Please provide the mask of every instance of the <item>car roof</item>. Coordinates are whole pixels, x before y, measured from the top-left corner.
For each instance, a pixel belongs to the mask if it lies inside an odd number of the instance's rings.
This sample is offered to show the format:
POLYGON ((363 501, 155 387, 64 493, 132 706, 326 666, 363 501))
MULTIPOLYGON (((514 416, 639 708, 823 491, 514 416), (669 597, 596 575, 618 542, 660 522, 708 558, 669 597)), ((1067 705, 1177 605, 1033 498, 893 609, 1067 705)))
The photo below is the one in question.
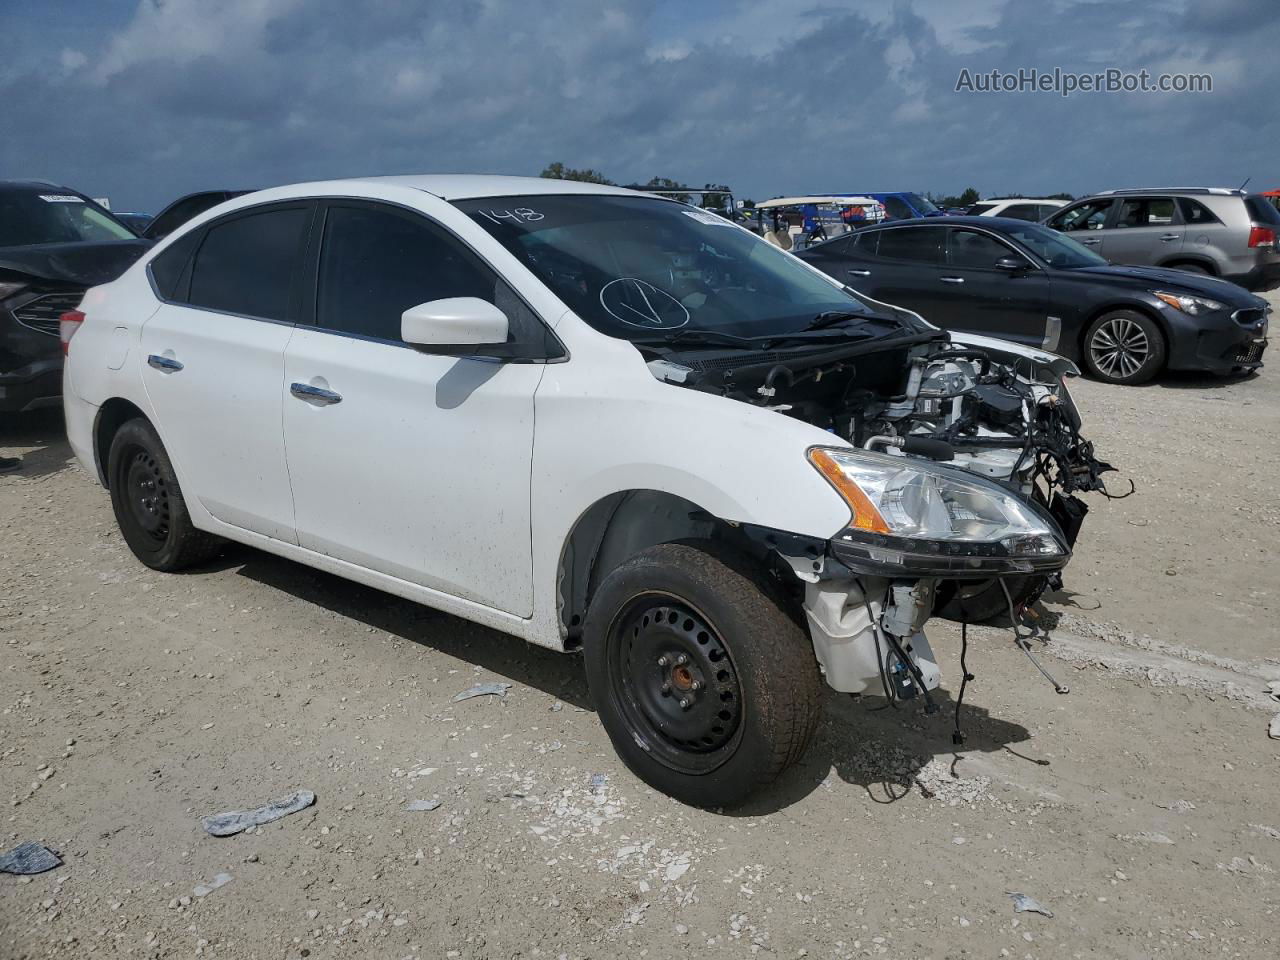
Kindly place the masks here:
POLYGON ((862 228, 856 232, 892 229, 917 229, 928 226, 944 227, 951 226, 971 226, 989 229, 1002 227, 1011 228, 1015 227, 1024 228, 1029 225, 1039 225, 1023 219, 997 216, 961 215, 942 217, 915 218, 892 221, 862 228))
POLYGON ((452 200, 514 195, 559 195, 570 194, 635 196, 639 191, 610 185, 535 177, 465 174, 430 174, 418 175, 373 177, 327 182, 326 187, 340 184, 356 187, 363 185, 398 185, 421 190, 446 200, 452 200))
POLYGON ((63 191, 80 195, 79 191, 59 185, 49 181, 37 180, 0 180, 0 192, 22 192, 45 191, 52 189, 63 191))
POLYGON ((976 201, 978 203, 1048 203, 1063 204, 1067 202, 1057 198, 1002 197, 995 197, 976 201))

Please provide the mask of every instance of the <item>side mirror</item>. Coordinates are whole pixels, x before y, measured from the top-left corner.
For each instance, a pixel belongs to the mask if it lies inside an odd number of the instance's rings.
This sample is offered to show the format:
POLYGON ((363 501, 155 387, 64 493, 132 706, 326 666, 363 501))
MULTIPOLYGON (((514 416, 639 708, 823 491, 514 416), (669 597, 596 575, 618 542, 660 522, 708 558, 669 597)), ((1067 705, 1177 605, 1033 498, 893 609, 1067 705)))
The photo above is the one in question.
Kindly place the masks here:
POLYGON ((1026 261, 1021 258, 1012 256, 1006 256, 998 259, 995 263, 996 268, 1007 272, 1014 273, 1023 271, 1027 265, 1026 261))
POLYGON ((505 345, 509 330, 508 318, 497 306, 473 296, 435 300, 414 306, 403 312, 401 322, 401 337, 403 341, 426 352, 448 355, 468 355, 486 352, 475 348, 505 345))

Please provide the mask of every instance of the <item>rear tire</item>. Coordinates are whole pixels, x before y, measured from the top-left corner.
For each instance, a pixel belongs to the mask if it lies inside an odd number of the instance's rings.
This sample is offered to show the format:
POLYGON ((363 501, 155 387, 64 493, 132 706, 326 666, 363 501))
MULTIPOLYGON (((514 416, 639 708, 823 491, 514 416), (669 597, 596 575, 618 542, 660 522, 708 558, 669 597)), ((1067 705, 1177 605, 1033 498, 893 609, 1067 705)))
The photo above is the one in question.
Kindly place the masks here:
POLYGON ((122 425, 112 439, 108 459, 107 474, 114 513, 123 538, 138 559, 153 569, 170 572, 208 560, 220 550, 224 541, 193 526, 172 464, 154 427, 143 418, 135 418, 122 425))
POLYGON ((821 680, 810 640, 802 628, 772 598, 760 579, 736 569, 736 565, 689 544, 662 544, 646 550, 620 565, 605 578, 592 600, 584 623, 584 657, 588 683, 598 714, 620 758, 643 782, 681 801, 703 807, 734 807, 774 780, 803 754, 820 717, 821 680))
POLYGON ((1135 385, 1149 381, 1165 366, 1167 350, 1163 334, 1155 321, 1145 315, 1132 310, 1116 310, 1099 317, 1090 325, 1084 337, 1083 360, 1092 376, 1105 382, 1120 385, 1135 385))

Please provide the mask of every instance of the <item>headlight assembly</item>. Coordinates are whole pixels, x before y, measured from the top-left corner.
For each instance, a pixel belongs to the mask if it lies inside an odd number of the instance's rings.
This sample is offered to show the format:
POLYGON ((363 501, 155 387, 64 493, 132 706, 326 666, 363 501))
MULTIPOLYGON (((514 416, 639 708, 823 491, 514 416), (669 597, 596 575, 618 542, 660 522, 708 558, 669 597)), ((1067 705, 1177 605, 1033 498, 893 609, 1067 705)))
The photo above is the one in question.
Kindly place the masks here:
POLYGON ((809 460, 851 507, 850 525, 832 540, 834 553, 849 566, 868 572, 898 572, 919 575, 983 577, 1059 569, 1070 555, 1063 538, 1048 515, 997 484, 953 469, 935 467, 915 459, 846 448, 816 447, 808 451, 809 460))
POLYGON ((1170 293, 1161 291, 1151 291, 1153 295, 1172 307, 1193 316, 1225 310, 1226 306, 1210 299, 1187 295, 1170 293))

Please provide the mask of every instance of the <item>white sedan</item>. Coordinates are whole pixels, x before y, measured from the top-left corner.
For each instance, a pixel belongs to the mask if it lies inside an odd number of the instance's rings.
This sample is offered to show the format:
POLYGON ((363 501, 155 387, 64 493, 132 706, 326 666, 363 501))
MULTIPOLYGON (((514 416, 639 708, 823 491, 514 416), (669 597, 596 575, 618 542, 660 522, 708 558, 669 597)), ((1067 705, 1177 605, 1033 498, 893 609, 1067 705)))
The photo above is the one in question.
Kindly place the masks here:
POLYGON ((504 177, 422 176, 301 184, 240 196, 185 224, 116 281, 94 289, 63 320, 66 425, 77 457, 108 488, 123 538, 143 564, 170 571, 208 559, 226 539, 254 546, 562 651, 582 651, 597 711, 622 758, 646 782, 688 802, 715 805, 738 803, 801 755, 818 719, 822 679, 837 690, 928 701, 939 674, 922 628, 935 609, 1028 603, 1067 560, 1079 524, 1068 507, 1096 464, 1061 383, 1066 361, 1006 344, 961 345, 907 311, 867 300, 727 220, 671 200, 590 184, 504 177))

